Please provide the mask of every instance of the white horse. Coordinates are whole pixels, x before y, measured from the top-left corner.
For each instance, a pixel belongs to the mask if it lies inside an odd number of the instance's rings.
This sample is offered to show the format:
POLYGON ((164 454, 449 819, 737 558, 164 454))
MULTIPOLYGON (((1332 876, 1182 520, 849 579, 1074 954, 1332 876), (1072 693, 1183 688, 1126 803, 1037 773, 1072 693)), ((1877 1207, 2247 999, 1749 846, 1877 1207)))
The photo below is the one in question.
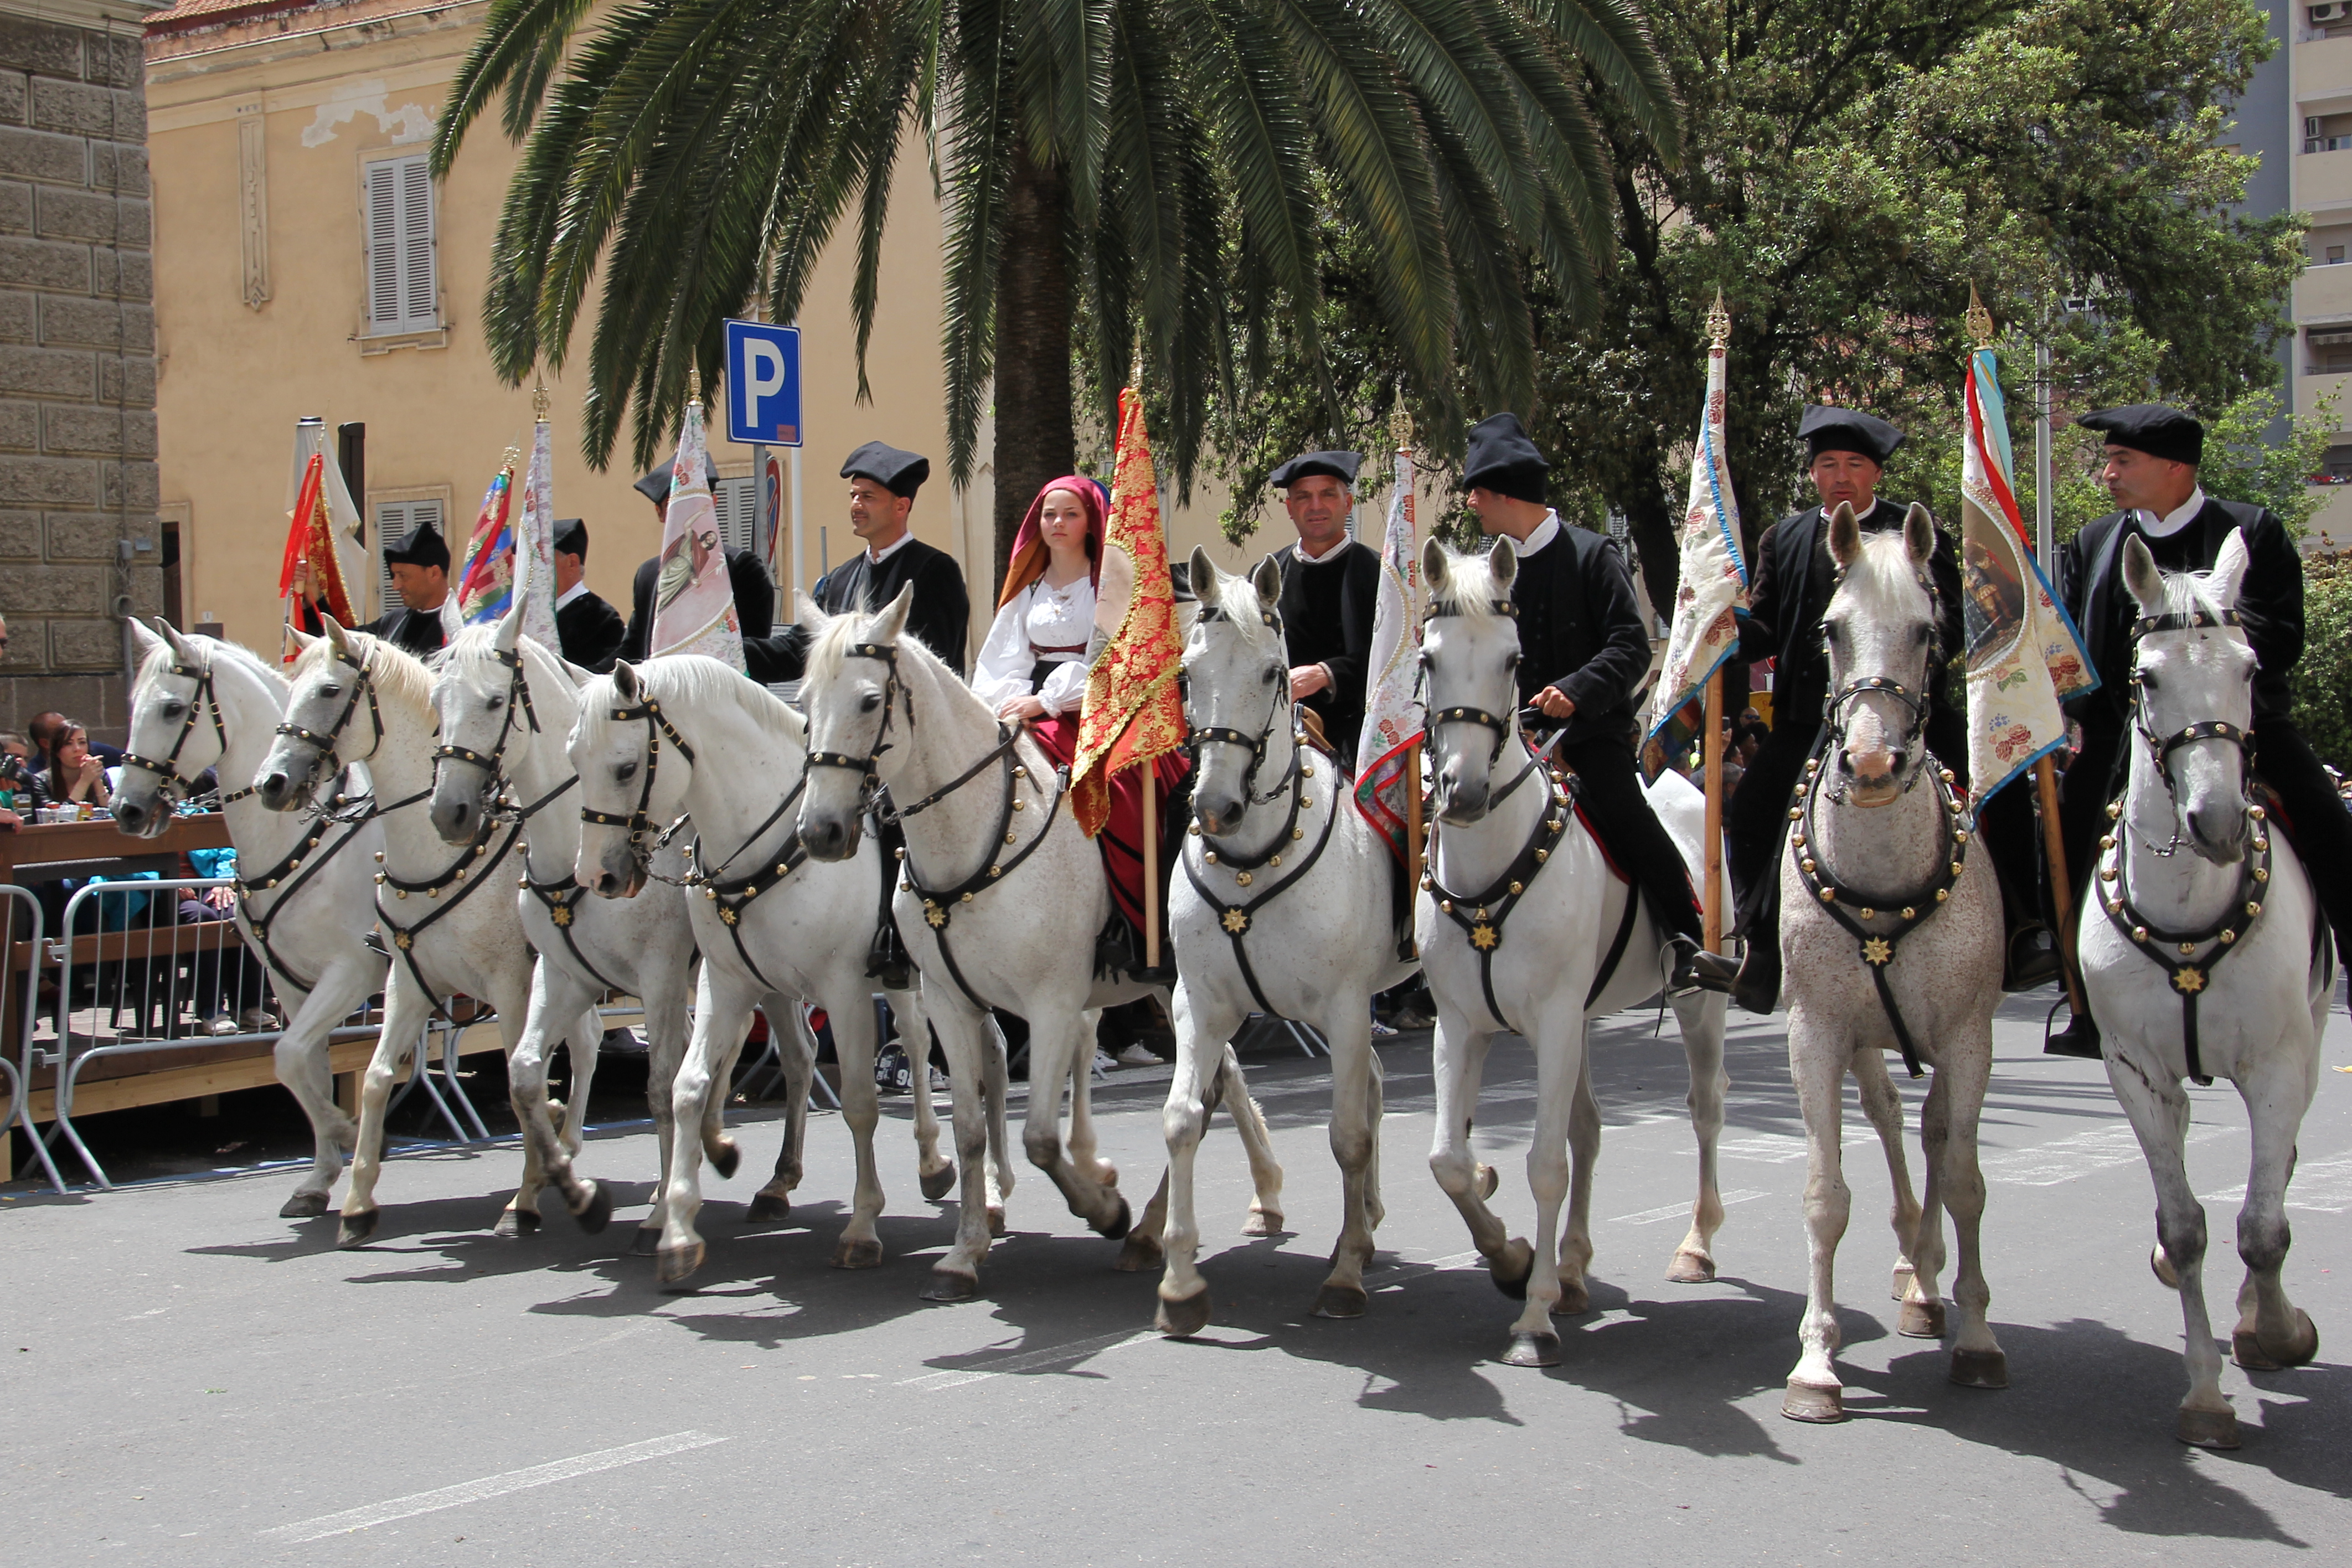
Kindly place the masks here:
POLYGON ((182 635, 159 617, 154 633, 129 619, 141 652, 121 785, 113 797, 114 820, 121 831, 144 839, 161 835, 173 818, 172 796, 188 791, 207 767, 215 770, 226 826, 238 858, 236 922, 242 941, 265 963, 287 1019, 274 1049, 276 1074, 301 1105, 314 1133, 314 1162, 279 1212, 284 1218, 322 1215, 357 1129, 334 1101, 330 1032, 383 985, 385 959, 368 943, 374 924, 370 882, 383 832, 373 820, 336 821, 323 815, 290 816, 263 808, 252 785, 285 708, 289 685, 274 668, 239 645, 182 635))
MULTIPOLYGON (((254 786, 263 805, 279 812, 296 809, 342 763, 366 762, 377 793, 373 809, 385 837, 375 900, 376 919, 392 949, 382 1030, 362 1085, 358 1143, 342 1209, 338 1245, 358 1247, 373 1236, 381 1218, 373 1193, 380 1172, 385 1109, 401 1062, 417 1049, 430 1018, 457 994, 490 1003, 509 1058, 520 1043, 530 996, 533 963, 513 898, 471 895, 518 873, 520 826, 488 824, 470 847, 453 855, 419 808, 432 795, 436 721, 427 667, 394 646, 326 618, 326 636, 303 640, 285 717, 254 786)), ((574 1100, 582 1114, 568 1117, 563 1138, 576 1152, 602 1028, 592 1011, 570 1026, 574 1100)), ((497 1223, 500 1235, 518 1234, 524 1213, 535 1213, 543 1178, 535 1145, 526 1139, 523 1182, 497 1223)))
MULTIPOLYGON (((1435 814, 1415 916, 1420 952, 1439 1015, 1433 1049, 1437 1121, 1430 1161, 1438 1183, 1460 1209, 1499 1289, 1527 1304, 1513 1327, 1508 1365, 1556 1365, 1562 1347, 1549 1316, 1588 1310, 1591 1179, 1602 1129, 1586 1048, 1590 1021, 1656 995, 1666 974, 1666 931, 1640 908, 1637 891, 1611 874, 1600 848, 1570 807, 1562 777, 1543 764, 1517 728, 1517 624, 1506 613, 1518 562, 1514 545, 1499 538, 1485 557, 1455 555, 1433 539, 1422 556, 1431 606, 1423 649, 1435 814), (1487 1205, 1495 1176, 1474 1160, 1468 1138, 1486 1054, 1496 1033, 1521 1035, 1536 1053, 1538 1112, 1526 1166, 1538 1209, 1536 1244, 1512 1237, 1487 1205)), ((1715 1166, 1728 1079, 1723 1067, 1724 997, 1699 994, 1673 1000, 1692 1075, 1689 1102, 1699 1147, 1699 1192, 1668 1278, 1699 1282, 1715 1277, 1710 1238, 1724 1218, 1715 1166)))
MULTIPOLYGON (((1026 731, 1008 728, 935 654, 903 633, 912 596, 905 591, 877 614, 829 616, 803 596, 799 621, 814 641, 801 695, 809 713, 809 771, 800 815, 801 836, 813 858, 841 860, 857 852, 868 780, 886 785, 908 837, 893 909, 920 972, 922 1003, 948 1055, 962 1193, 958 1239, 925 1285, 926 1299, 949 1301, 973 1297, 992 1232, 982 1163, 981 1064, 988 1050, 988 1007, 1002 1006, 1029 1023, 1030 1089, 1024 1134, 1025 1151, 1096 1233, 1116 1240, 1128 1235, 1132 1218, 1111 1163, 1099 1158, 1086 1093, 1096 1009, 1151 993, 1145 982, 1096 973, 1096 937, 1109 917, 1109 899, 1097 848, 1068 821, 1053 767, 1026 731), (1062 1138, 1060 1099, 1076 1073, 1069 1139, 1062 1138)), ((1228 1047, 1214 1090, 1235 1117, 1251 1160, 1259 1212, 1278 1216, 1280 1176, 1262 1120, 1228 1047)))
MULTIPOLYGON (((666 1184, 677 1128, 671 1089, 685 1052, 696 945, 683 889, 671 883, 624 902, 585 900, 573 876, 581 829, 575 775, 564 748, 580 707, 572 672, 552 653, 521 635, 519 606, 494 626, 467 627, 444 654, 433 694, 441 737, 429 819, 446 843, 464 846, 475 839, 487 816, 512 816, 524 830, 516 901, 523 932, 538 953, 529 1011, 510 1063, 510 1096, 520 1123, 572 1215, 591 1233, 604 1229, 613 1209, 609 1188, 576 1176, 567 1142, 554 1130, 549 1104, 547 1061, 551 1035, 590 1012, 606 991, 635 996, 643 1002, 648 1049, 648 1096, 666 1184)), ((707 1148, 732 1167, 732 1148, 720 1141, 720 1096, 712 1096, 698 1122, 707 1148)), ((658 1201, 637 1228, 635 1251, 652 1254, 662 1233, 658 1201)), ((517 1216, 528 1229, 538 1215, 524 1210, 517 1216)))
POLYGON ((2220 1388, 2220 1365, 2201 1288, 2206 1221, 2182 1163, 2191 1106, 2179 1080, 2229 1078, 2250 1115, 2252 1158, 2237 1245, 2246 1267, 2232 1347, 2241 1366, 2265 1371, 2307 1363, 2318 1352, 2315 1324, 2286 1298, 2280 1274, 2291 1238, 2283 1199, 2294 1165, 2300 1122, 2317 1089, 2322 1034, 2336 970, 2335 949, 2302 863, 2248 798, 2246 771, 2256 659, 2234 610, 2250 557, 2233 531, 2209 575, 2161 574, 2143 542, 2133 537, 2123 549, 2124 580, 2137 602, 2134 723, 2127 789, 2109 813, 2121 826, 2104 841, 2094 906, 2085 901, 2078 945, 2088 1001, 2105 1033, 2107 1075, 2141 1142, 2158 1196, 2156 1273, 2181 1294, 2189 1389, 2177 1417, 2180 1440, 2218 1449, 2238 1447, 2236 1417, 2220 1388))
POLYGON ((1800 1360, 1788 1380, 1783 1414, 1804 1422, 1843 1420, 1832 1268, 1852 1203, 1841 1169, 1842 1080, 1851 1066, 1865 1088, 1885 1075, 1885 1052, 1898 1049, 1916 1076, 1924 1063, 1935 1069, 1920 1120, 1927 1174, 1924 1202, 1906 1237, 1898 1188, 1897 1230, 1912 1270, 1902 1292, 1899 1332, 1940 1338, 1946 1313, 1937 1282, 1945 1259, 1942 1212, 1952 1215, 1959 1258, 1954 1291, 1961 1320, 1948 1371, 1953 1383, 1984 1389, 2007 1386, 2005 1359, 1989 1326, 1979 1235, 1986 1191, 1977 1155, 1978 1122, 1992 1062, 1991 1017, 2001 994, 2001 915, 1993 868, 1982 854, 1971 855, 1963 805, 1924 742, 1929 668, 1936 658, 1936 605, 1927 572, 1936 535, 1927 510, 1913 505, 1902 531, 1862 538, 1849 506, 1831 516, 1827 546, 1840 577, 1822 621, 1832 691, 1823 748, 1796 792, 1782 864, 1780 940, 1787 978, 1790 1067, 1808 1136, 1809 1171, 1805 1200, 1811 1265, 1800 1360))
MULTIPOLYGON (((1209 1286, 1194 1267, 1201 1236, 1194 1206, 1193 1162, 1216 1096, 1228 1042, 1252 1012, 1304 1021, 1320 1031, 1330 1051, 1333 1079, 1330 1143, 1343 1176, 1342 1229, 1313 1310, 1321 1317, 1360 1317, 1368 1302, 1361 1278, 1383 1210, 1377 1189, 1382 1069, 1370 1044, 1370 998, 1412 973, 1414 961, 1399 957, 1391 900, 1394 858, 1349 799, 1348 782, 1333 760, 1307 751, 1292 731, 1286 658, 1276 611, 1282 579, 1271 558, 1251 578, 1226 575, 1196 548, 1189 570, 1202 607, 1184 647, 1188 721, 1197 748, 1192 826, 1170 896, 1170 929, 1180 974, 1171 997, 1178 1056, 1163 1117, 1170 1154, 1165 1256, 1156 1326, 1171 1335, 1196 1334, 1210 1320, 1209 1286)), ((1152 1233, 1156 1215, 1149 1210, 1136 1236, 1152 1233)))
MULTIPOLYGON (((804 1035, 803 1002, 827 1011, 841 1065, 843 1115, 855 1138, 856 1174, 852 1214, 830 1261, 837 1268, 875 1268, 884 1256, 875 1225, 885 1202, 873 1145, 879 1110, 874 1063, 878 1043, 866 963, 888 878, 879 848, 839 864, 806 861, 797 843, 797 782, 804 773, 805 729, 796 711, 726 665, 700 656, 677 656, 616 668, 584 684, 567 748, 581 782, 577 883, 606 900, 635 897, 647 880, 649 839, 659 824, 685 812, 694 826, 687 905, 703 956, 690 1049, 671 1089, 679 1123, 721 1096, 756 1006, 765 1005, 772 1028, 790 1021, 795 1047, 783 1052, 790 1111, 778 1178, 761 1196, 779 1215, 802 1173, 805 1109, 815 1044, 804 1035)), ((665 1184, 658 1271, 664 1285, 679 1286, 702 1264, 706 1247, 693 1225, 700 1205, 700 1147, 680 1141, 665 1184)), ((945 1195, 953 1169, 938 1152, 921 1010, 908 993, 890 994, 915 1071, 914 1103, 919 1177, 927 1198, 945 1195)))

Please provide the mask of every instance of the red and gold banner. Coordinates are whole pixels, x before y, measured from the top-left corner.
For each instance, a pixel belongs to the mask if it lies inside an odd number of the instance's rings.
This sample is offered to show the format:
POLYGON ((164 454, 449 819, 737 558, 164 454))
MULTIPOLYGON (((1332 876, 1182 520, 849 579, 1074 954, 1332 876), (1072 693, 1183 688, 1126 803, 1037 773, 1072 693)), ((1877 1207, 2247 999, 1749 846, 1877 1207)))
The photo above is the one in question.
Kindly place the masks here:
POLYGON ((306 562, 322 609, 346 627, 358 624, 339 560, 325 493, 323 453, 312 452, 308 458, 289 520, 278 596, 290 600, 294 595, 297 567, 306 562))

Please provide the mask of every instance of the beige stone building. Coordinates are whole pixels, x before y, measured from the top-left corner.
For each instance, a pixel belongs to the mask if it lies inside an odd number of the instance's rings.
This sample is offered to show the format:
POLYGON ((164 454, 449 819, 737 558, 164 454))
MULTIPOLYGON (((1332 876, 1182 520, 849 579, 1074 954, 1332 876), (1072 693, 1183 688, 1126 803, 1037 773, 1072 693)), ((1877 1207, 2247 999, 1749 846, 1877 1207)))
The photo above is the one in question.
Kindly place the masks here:
MULTIPOLYGON (((485 4, 418 5, 415 0, 180 0, 146 25, 147 115, 154 178, 163 520, 178 541, 176 597, 187 623, 220 622, 233 638, 266 647, 282 616, 275 593, 294 425, 304 415, 366 425, 365 510, 373 525, 395 536, 417 517, 436 516, 461 539, 505 448, 530 437, 530 389, 504 387, 494 375, 478 321, 494 226, 517 153, 488 117, 472 134, 449 179, 432 183, 424 163, 436 115, 486 11, 485 4)), ((852 551, 837 466, 848 450, 872 437, 932 455, 936 469, 913 514, 917 534, 959 557, 980 608, 989 565, 990 474, 961 496, 947 486, 940 348, 940 217, 919 163, 896 184, 879 321, 868 356, 871 403, 857 403, 845 246, 820 268, 803 321, 806 577, 852 551)), ((597 474, 578 456, 577 388, 553 381, 557 512, 589 521, 589 584, 626 613, 630 574, 657 546, 656 516, 621 468, 597 474)), ((751 449, 714 440, 713 455, 730 481, 721 510, 749 509, 751 449)), ((1170 529, 1177 552, 1213 536, 1222 498, 1201 497, 1170 529)), ((1217 550, 1231 565, 1288 536, 1270 508, 1275 529, 1246 551, 1217 550)))

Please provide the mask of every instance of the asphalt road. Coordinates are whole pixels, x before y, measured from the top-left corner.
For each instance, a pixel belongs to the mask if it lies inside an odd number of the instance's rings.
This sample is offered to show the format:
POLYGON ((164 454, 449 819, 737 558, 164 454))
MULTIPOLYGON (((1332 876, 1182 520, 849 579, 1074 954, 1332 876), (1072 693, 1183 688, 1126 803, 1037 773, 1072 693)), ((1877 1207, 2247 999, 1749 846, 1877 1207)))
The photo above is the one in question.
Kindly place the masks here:
MULTIPOLYGON (((362 1253, 333 1250, 333 1220, 277 1220, 288 1171, 63 1197, 0 1192, 0 1552, 18 1568, 55 1563, 320 1563, 1455 1562, 1759 1563, 2340 1561, 2352 1515, 2352 1075, 2328 1070, 2303 1136, 2287 1284, 2323 1332, 2320 1363, 2288 1373, 2226 1373, 2246 1444, 2230 1456, 2183 1449, 2170 1435, 2182 1384, 2178 1301, 2148 1275, 2152 1192, 2098 1066, 2039 1056, 2036 1006, 2011 1004, 1986 1120, 1988 1270, 2013 1385, 1995 1394, 1949 1386, 1942 1347, 1894 1336, 1884 1168, 1848 1105, 1855 1217, 1841 1257, 1849 1422, 1805 1427, 1778 1415, 1803 1292, 1802 1154, 1777 1022, 1735 1026, 1717 1284, 1678 1288, 1663 1279, 1695 1182, 1679 1047, 1630 1016, 1601 1033, 1599 1088, 1610 1121, 1596 1199, 1595 1310, 1566 1324, 1565 1364, 1546 1373, 1498 1365, 1512 1310, 1469 1258, 1464 1228, 1428 1175, 1427 1037, 1389 1043, 1384 1249, 1368 1317, 1342 1323, 1307 1317, 1338 1222, 1321 1074, 1299 1058, 1252 1064, 1286 1170, 1289 1236, 1245 1241, 1246 1169, 1222 1118, 1201 1161, 1216 1321, 1191 1343, 1150 1336, 1152 1279, 1112 1270, 1116 1245, 1090 1237, 1026 1166, 976 1303, 926 1307, 916 1291, 954 1215, 917 1194, 902 1100, 883 1129, 886 1264, 854 1275, 824 1267, 849 1193, 848 1142, 836 1116, 813 1117, 811 1169, 787 1223, 747 1232, 739 1217, 775 1145, 752 1115, 739 1176, 709 1188, 709 1261, 693 1295, 658 1293, 648 1260, 621 1255, 650 1186, 651 1139, 637 1130, 595 1137, 583 1168, 619 1182, 621 1218, 593 1238, 559 1218, 522 1243, 487 1234, 520 1158, 511 1146, 407 1152, 387 1167, 382 1239, 362 1253)), ((2190 1163, 2221 1251, 2207 1289, 2223 1333, 2238 1275, 2227 1241, 2244 1165, 2243 1114, 2227 1084, 2198 1093, 2190 1163)), ((1144 1070, 1098 1092, 1104 1148, 1138 1201, 1157 1177, 1164 1071, 1144 1070)), ((1503 1170, 1500 1209, 1522 1231, 1532 1215, 1517 1156, 1531 1105, 1524 1051, 1496 1048, 1478 1138, 1503 1170)), ((2326 1046, 2330 1068, 2352 1067, 2352 1027, 2338 1010, 2326 1046)))

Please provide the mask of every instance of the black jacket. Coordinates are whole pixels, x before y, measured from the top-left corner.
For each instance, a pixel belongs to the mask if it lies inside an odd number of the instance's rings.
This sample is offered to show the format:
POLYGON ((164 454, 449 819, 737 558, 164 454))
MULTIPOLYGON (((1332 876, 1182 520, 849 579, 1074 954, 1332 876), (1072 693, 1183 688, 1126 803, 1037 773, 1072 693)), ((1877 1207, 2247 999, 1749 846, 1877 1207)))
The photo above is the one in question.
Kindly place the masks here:
MULTIPOLYGON (((2200 511, 2179 534, 2149 542, 2160 564, 2173 570, 2210 570, 2232 528, 2242 532, 2251 558, 2237 606, 2259 662, 2254 691, 2255 720, 2288 718, 2293 708, 2288 677, 2305 647, 2304 581, 2300 553, 2282 521, 2262 506, 2209 499, 2200 511)), ((2086 726, 2119 730, 2128 713, 2133 651, 2130 629, 2138 607, 2122 579, 2122 546, 2126 537, 2142 531, 2130 514, 2118 511, 2086 525, 2058 552, 2056 591, 2081 634, 2103 684, 2068 705, 2069 714, 2086 726)))
POLYGON ((1379 553, 1359 542, 1349 542, 1319 562, 1304 562, 1295 543, 1275 553, 1284 581, 1279 602, 1288 659, 1293 667, 1322 664, 1330 670, 1331 685, 1304 700, 1321 721, 1326 737, 1348 757, 1353 758, 1365 711, 1371 642, 1379 595, 1381 571, 1379 553))
POLYGON ((1556 687, 1576 704, 1562 742, 1567 747, 1601 737, 1631 744, 1635 718, 1634 692, 1651 668, 1650 637, 1625 562, 1607 537, 1562 521, 1553 542, 1535 553, 1520 555, 1511 594, 1517 609, 1522 656, 1517 680, 1522 706, 1546 687, 1556 687))
POLYGON ((600 673, 608 672, 626 638, 626 626, 617 610, 591 590, 557 609, 555 618, 561 654, 568 663, 600 673))
MULTIPOLYGON (((373 621, 351 628, 376 637, 421 659, 441 651, 445 642, 439 609, 419 612, 402 607, 394 608, 373 621)), ((323 634, 323 621, 314 605, 305 600, 297 604, 297 628, 314 636, 323 634)))
MULTIPOLYGON (((773 626, 774 589, 763 565, 748 551, 731 548, 725 551, 732 594, 743 639, 769 637, 773 626)), ((657 556, 642 563, 633 581, 633 608, 625 637, 615 658, 635 662, 646 658, 653 617, 653 601, 661 559, 657 556)))
MULTIPOLYGON (((1827 549, 1824 509, 1817 506, 1781 520, 1761 536, 1752 562, 1749 614, 1740 624, 1739 657, 1753 663, 1769 657, 1776 660, 1773 701, 1775 724, 1792 718, 1808 726, 1817 722, 1828 692, 1828 664, 1822 638, 1822 620, 1834 589, 1835 568, 1827 549)), ((1964 648, 1964 610, 1958 546, 1951 533, 1940 527, 1930 573, 1938 598, 1938 635, 1944 659, 1931 674, 1930 697, 1936 710, 1954 712, 1949 659, 1964 648)), ((1882 497, 1858 521, 1866 534, 1902 528, 1908 508, 1882 497)))
MULTIPOLYGON (((876 567, 864 549, 821 578, 811 596, 827 614, 870 613, 887 605, 910 583, 914 593, 906 631, 921 641, 961 676, 965 673, 970 607, 961 571, 949 553, 910 537, 876 567)), ((756 644, 747 635, 745 646, 747 673, 763 685, 799 679, 804 671, 806 637, 798 625, 789 625, 756 644)))

